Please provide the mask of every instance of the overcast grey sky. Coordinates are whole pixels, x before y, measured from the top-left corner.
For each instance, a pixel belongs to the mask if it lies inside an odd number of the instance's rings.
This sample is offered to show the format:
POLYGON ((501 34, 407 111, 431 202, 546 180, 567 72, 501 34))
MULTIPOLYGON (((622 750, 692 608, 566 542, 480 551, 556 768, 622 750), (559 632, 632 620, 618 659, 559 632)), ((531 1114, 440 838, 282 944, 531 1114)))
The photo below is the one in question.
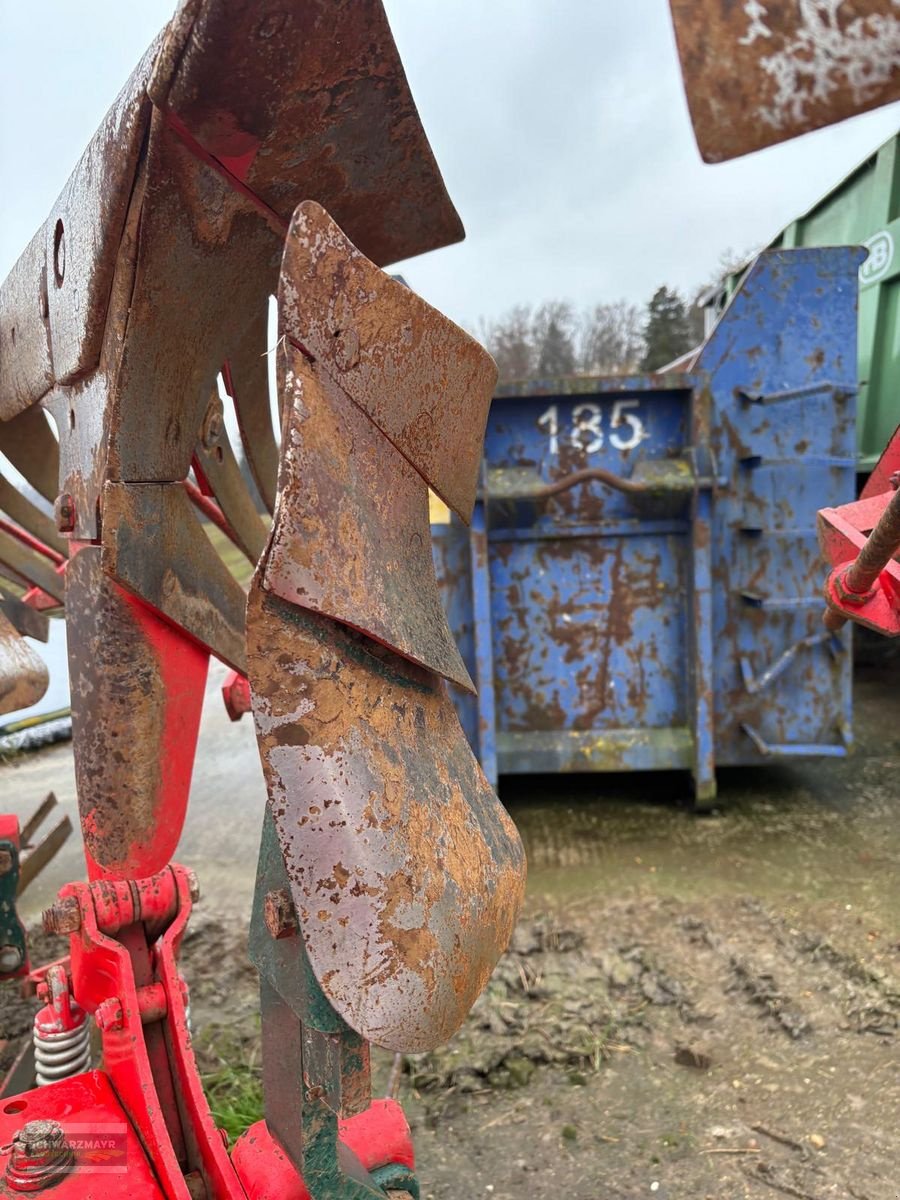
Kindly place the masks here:
MULTIPOLYGON (((765 242, 900 127, 900 104, 732 163, 712 167, 701 164, 690 129, 665 0, 386 0, 387 10, 427 132, 467 231, 467 242, 401 265, 408 280, 424 297, 470 328, 518 303, 565 297, 579 305, 623 297, 643 303, 662 281, 687 289, 711 276, 725 247, 742 250, 765 242)), ((0 208, 0 277, 4 276, 58 194, 81 151, 146 46, 174 9, 172 0, 0 0, 0 154, 4 183, 0 208)))

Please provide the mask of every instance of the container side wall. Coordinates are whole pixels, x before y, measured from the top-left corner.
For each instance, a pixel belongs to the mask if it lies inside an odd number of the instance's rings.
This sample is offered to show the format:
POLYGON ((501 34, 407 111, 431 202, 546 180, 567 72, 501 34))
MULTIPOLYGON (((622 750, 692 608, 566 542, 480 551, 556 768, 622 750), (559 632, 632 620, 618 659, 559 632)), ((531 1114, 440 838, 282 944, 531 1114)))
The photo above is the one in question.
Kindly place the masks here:
POLYGON ((718 479, 713 534, 716 747, 718 763, 750 763, 791 754, 843 754, 850 724, 850 668, 847 633, 838 638, 826 636, 821 623, 823 570, 815 534, 817 508, 853 499, 855 483, 856 271, 863 253, 855 248, 768 250, 756 262, 701 355, 698 367, 709 373, 713 407, 712 446, 718 479))

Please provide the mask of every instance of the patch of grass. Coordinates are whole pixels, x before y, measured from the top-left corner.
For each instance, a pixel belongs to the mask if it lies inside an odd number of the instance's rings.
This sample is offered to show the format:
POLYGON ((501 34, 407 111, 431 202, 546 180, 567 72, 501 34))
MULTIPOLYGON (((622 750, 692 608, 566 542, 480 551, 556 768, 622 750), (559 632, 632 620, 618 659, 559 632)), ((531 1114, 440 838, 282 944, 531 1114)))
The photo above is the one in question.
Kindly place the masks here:
POLYGON ((225 1130, 232 1142, 249 1127, 261 1119, 263 1115, 262 1083, 258 1072, 246 1066, 226 1068, 212 1076, 206 1077, 203 1081, 212 1114, 217 1126, 225 1130))
POLYGON ((217 1127, 224 1129, 232 1142, 263 1116, 263 1100, 259 1043, 235 1039, 226 1029, 207 1029, 197 1056, 205 1068, 200 1077, 217 1127))

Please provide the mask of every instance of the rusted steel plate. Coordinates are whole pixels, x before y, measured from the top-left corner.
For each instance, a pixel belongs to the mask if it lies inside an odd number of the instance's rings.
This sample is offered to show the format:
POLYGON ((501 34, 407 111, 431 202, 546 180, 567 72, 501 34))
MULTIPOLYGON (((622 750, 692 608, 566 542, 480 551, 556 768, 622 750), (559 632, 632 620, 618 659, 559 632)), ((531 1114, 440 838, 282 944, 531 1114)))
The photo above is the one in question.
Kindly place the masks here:
MULTIPOLYGON (((258 329, 276 280, 284 231, 296 202, 311 195, 335 207, 365 249, 382 262, 455 241, 463 234, 419 123, 380 3, 374 0, 336 5, 319 0, 293 5, 267 0, 249 6, 236 0, 193 0, 181 7, 156 46, 149 51, 86 152, 44 228, 44 262, 38 251, 0 291, 0 326, 20 327, 24 321, 41 321, 40 282, 46 273, 54 387, 47 400, 59 424, 64 472, 61 489, 76 497, 76 538, 98 538, 98 505, 105 480, 171 482, 186 476, 206 398, 223 363, 251 326, 258 329)), ((48 382, 46 354, 37 353, 25 383, 0 380, 0 395, 13 395, 12 412, 35 399, 48 382)), ((47 331, 37 328, 33 339, 39 346, 47 331)))
POLYGON ((765 147, 900 98, 900 11, 883 0, 731 0, 670 0, 689 109, 701 154, 707 162, 721 161, 765 147))
POLYGON ((49 216, 46 226, 46 264, 54 374, 57 382, 66 383, 98 364, 106 326, 107 308, 142 146, 146 138, 151 106, 144 93, 156 48, 155 43, 147 50, 88 145, 49 216))
POLYGON ((265 546, 268 530, 255 507, 230 443, 224 422, 222 403, 217 393, 210 399, 194 454, 195 470, 201 471, 233 534, 237 545, 255 566, 265 546))
POLYGON ((58 804, 58 798, 51 790, 28 819, 23 823, 20 833, 20 841, 23 849, 31 845, 41 825, 58 804))
MULTIPOLYGON (((524 891, 524 856, 517 833, 471 753, 441 678, 458 660, 437 595, 429 539, 427 490, 421 462, 414 465, 382 431, 428 409, 437 378, 453 393, 465 381, 478 383, 471 400, 475 422, 489 399, 494 367, 484 351, 470 352, 455 327, 365 260, 318 205, 303 204, 295 215, 279 288, 282 322, 279 388, 283 414, 282 460, 273 528, 251 588, 247 614, 247 670, 270 805, 295 906, 313 971, 329 1003, 361 1036, 394 1050, 423 1051, 447 1039, 459 1026, 507 943, 524 891), (344 377, 332 361, 336 316, 340 295, 354 297, 357 335, 344 377), (464 360, 459 377, 453 372, 456 354, 464 360)), ((433 459, 451 458, 460 441, 451 422, 434 429, 433 459)))
POLYGON ((297 203, 306 197, 320 199, 370 258, 383 265, 462 239, 463 228, 448 197, 414 105, 381 0, 311 0, 287 5, 283 0, 220 0, 203 2, 182 4, 169 26, 149 90, 153 101, 286 226, 297 203))
POLYGON ((103 562, 105 570, 125 587, 209 649, 222 660, 244 674, 244 593, 216 552, 196 518, 188 496, 180 484, 161 485, 149 484, 130 485, 109 483, 104 492, 104 531, 103 562))
POLYGON ((50 548, 65 556, 67 552, 67 545, 65 540, 59 536, 54 521, 29 500, 4 477, 0 474, 0 514, 4 514, 50 548))
POLYGON ((52 432, 46 415, 40 408, 34 407, 9 420, 0 420, 0 451, 35 489, 46 499, 52 503, 57 495, 59 471, 59 449, 57 441, 52 432))
POLYGON ((49 682, 49 673, 43 661, 0 610, 0 714, 10 713, 37 703, 45 693, 49 682))
POLYGON ((0 587, 0 611, 19 633, 43 642, 47 642, 49 638, 49 619, 46 615, 0 587))
POLYGON ((422 1052, 444 1041, 458 1028, 508 942, 524 891, 524 857, 518 834, 473 758, 443 684, 434 675, 378 646, 369 639, 264 591, 257 575, 248 604, 248 668, 261 755, 273 814, 305 943, 316 976, 329 1001, 352 1028, 376 1044, 407 1052, 422 1052))
POLYGON ((48 315, 48 304, 45 262, 45 231, 41 227, 23 252, 0 289, 0 421, 7 420, 45 393, 54 380, 48 315))
POLYGON ((81 548, 69 563, 66 573, 66 608, 76 784, 86 852, 92 874, 142 879, 163 869, 171 859, 183 824, 208 660, 203 650, 174 635, 165 624, 116 585, 102 568, 100 547, 81 548))
POLYGON ((166 126, 160 112, 153 117, 147 161, 147 195, 141 211, 140 244, 126 338, 121 354, 112 401, 109 444, 109 477, 126 481, 174 481, 186 477, 209 394, 231 344, 241 336, 249 316, 274 287, 279 241, 246 200, 196 159, 166 126))
MULTIPOLYGON (((0 564, 0 580, 5 584, 12 584, 21 590, 23 593, 28 591, 32 585, 25 577, 20 575, 11 568, 1 563, 0 564)), ((0 591, 5 591, 1 586, 0 591)))
POLYGON ((353 399, 446 503, 468 521, 473 507, 487 413, 497 375, 495 364, 481 345, 401 283, 387 278, 358 250, 319 204, 309 201, 298 206, 285 248, 279 295, 281 332, 305 348, 318 364, 353 399))
POLYGON ((87 541, 98 540, 100 536, 99 506, 103 480, 106 476, 110 414, 107 408, 107 378, 98 370, 75 385, 54 388, 41 403, 53 416, 61 433, 59 448, 59 492, 72 496, 75 515, 75 526, 71 533, 78 540, 87 541))
POLYGON ((25 890, 52 860, 68 839, 72 831, 72 822, 67 814, 47 834, 34 848, 20 859, 20 871, 16 895, 21 895, 25 890))
POLYGON ((264 586, 286 600, 342 621, 472 692, 473 686, 448 626, 435 579, 428 527, 428 499, 426 483, 344 392, 288 345, 280 352, 280 390, 286 405, 279 487, 280 507, 267 557, 264 586))
POLYGON ((0 357, 0 418, 6 418, 40 400, 54 380, 64 382, 97 365, 106 324, 107 309, 127 209, 151 107, 145 93, 156 48, 149 48, 88 145, 45 222, 0 290, 0 339, 5 349, 10 328, 16 328, 16 355, 0 357))
POLYGON ((62 605, 64 594, 64 585, 62 577, 57 573, 51 560, 44 555, 32 549, 17 537, 0 528, 0 574, 6 578, 19 577, 26 579, 30 586, 38 587, 62 605), (12 572, 12 576, 7 573, 7 568, 12 572))

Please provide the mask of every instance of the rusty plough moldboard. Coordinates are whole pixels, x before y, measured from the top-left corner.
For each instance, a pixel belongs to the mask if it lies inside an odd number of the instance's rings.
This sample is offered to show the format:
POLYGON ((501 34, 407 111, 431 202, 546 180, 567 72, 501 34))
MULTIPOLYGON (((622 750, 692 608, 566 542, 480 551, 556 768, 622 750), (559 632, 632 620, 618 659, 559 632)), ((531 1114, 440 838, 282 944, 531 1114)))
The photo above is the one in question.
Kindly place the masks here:
POLYGON ((507 942, 524 892, 524 859, 517 833, 468 748, 443 681, 472 687, 444 617, 430 560, 428 485, 464 520, 471 515, 495 367, 482 347, 379 268, 463 236, 420 124, 380 2, 186 0, 138 66, 0 292, 0 451, 55 511, 55 520, 1 481, 0 572, 10 585, 1 628, 11 707, 30 702, 45 680, 24 640, 40 610, 66 610, 76 779, 89 882, 68 885, 46 915, 47 929, 70 936, 70 957, 44 986, 46 1046, 75 1046, 88 1013, 101 1031, 102 1071, 80 1072, 24 1094, 0 1112, 7 1187, 53 1183, 56 1196, 362 1196, 417 1192, 407 1126, 395 1101, 371 1100, 368 1044, 419 1052, 447 1039, 461 1023, 507 942), (269 797, 251 928, 251 955, 261 975, 265 1117, 228 1154, 204 1098, 192 1056, 178 950, 199 884, 171 860, 183 824, 210 653, 235 670, 226 695, 233 716, 252 705, 269 797), (121 1174, 98 1173, 90 1151, 74 1147, 70 1121, 119 1125, 121 1174), (270 419, 266 360, 268 297, 278 291, 280 446, 270 419), (248 598, 223 563, 200 518, 214 522, 257 567, 248 598), (256 512, 227 433, 216 381, 220 376, 236 414, 242 447, 272 525, 256 512))
MULTIPOLYGON (((480 346, 378 268, 463 236, 420 124, 379 0, 186 0, 136 68, 47 218, 0 289, 0 451, 55 513, 55 520, 0 477, 0 709, 31 703, 47 676, 22 636, 41 636, 43 614, 65 612, 69 635, 76 783, 90 882, 68 884, 45 917, 48 931, 69 936, 70 956, 44 973, 34 1047, 44 1085, 0 1105, 4 1194, 51 1187, 56 1197, 356 1198, 418 1195, 408 1128, 396 1102, 371 1099, 368 1044, 419 1052, 456 1030, 505 946, 523 895, 524 863, 519 839, 465 742, 444 684, 472 688, 436 593, 428 534, 428 485, 464 520, 471 517, 494 367, 480 346), (253 708, 268 794, 249 944, 261 978, 265 1119, 242 1135, 230 1156, 202 1093, 188 1033, 188 985, 178 971, 178 952, 200 884, 171 860, 184 821, 209 654, 233 668, 224 696, 232 716, 253 708), (282 448, 271 425, 266 367, 268 296, 279 297, 278 386, 282 448), (221 376, 271 528, 255 509, 227 434, 216 380, 221 376), (217 525, 257 568, 247 597, 208 537, 200 517, 217 525), (89 1013, 100 1031, 103 1070, 89 1070, 89 1013), (84 1138, 101 1127, 113 1140, 84 1138)), ((894 98, 897 19, 875 0, 783 0, 742 5, 672 1, 676 30, 697 137, 706 156, 723 159, 894 98)), ((832 555, 842 573, 876 516, 895 510, 884 488, 832 555)), ((878 584, 893 596, 891 565, 878 584)))

